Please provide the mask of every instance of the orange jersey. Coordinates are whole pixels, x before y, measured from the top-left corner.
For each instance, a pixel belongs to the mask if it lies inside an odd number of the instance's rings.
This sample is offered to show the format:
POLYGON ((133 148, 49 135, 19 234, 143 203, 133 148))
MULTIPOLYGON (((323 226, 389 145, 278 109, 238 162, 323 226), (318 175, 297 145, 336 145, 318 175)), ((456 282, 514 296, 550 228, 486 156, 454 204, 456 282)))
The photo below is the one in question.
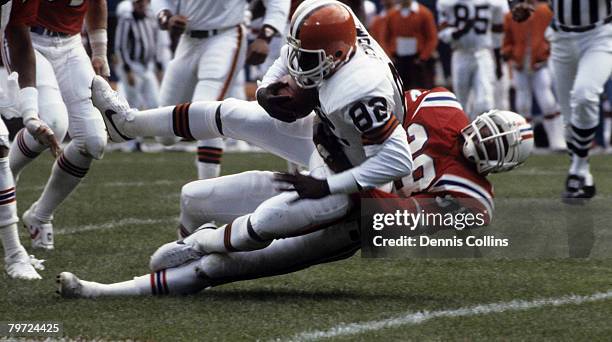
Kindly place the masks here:
POLYGON ((506 14, 504 26, 504 38, 502 48, 502 53, 510 58, 519 68, 523 67, 527 50, 530 49, 530 66, 532 67, 536 64, 547 60, 550 53, 549 43, 545 38, 545 32, 552 19, 553 14, 548 5, 540 3, 527 21, 520 23, 513 20, 511 13, 506 14))
POLYGON ((387 45, 392 53, 398 53, 397 44, 398 38, 416 38, 416 50, 420 59, 425 60, 430 59, 438 44, 437 28, 433 14, 428 8, 420 4, 413 2, 410 10, 397 7, 388 12, 388 31, 385 45, 387 45))
POLYGON ((36 24, 46 28, 49 30, 73 35, 74 34, 80 34, 89 3, 89 0, 57 0, 53 1, 43 0, 40 5, 36 24))
POLYGON ((15 26, 20 25, 31 26, 35 23, 38 10, 40 4, 39 0, 18 0, 12 2, 11 9, 10 17, 9 21, 8 26, 15 26))

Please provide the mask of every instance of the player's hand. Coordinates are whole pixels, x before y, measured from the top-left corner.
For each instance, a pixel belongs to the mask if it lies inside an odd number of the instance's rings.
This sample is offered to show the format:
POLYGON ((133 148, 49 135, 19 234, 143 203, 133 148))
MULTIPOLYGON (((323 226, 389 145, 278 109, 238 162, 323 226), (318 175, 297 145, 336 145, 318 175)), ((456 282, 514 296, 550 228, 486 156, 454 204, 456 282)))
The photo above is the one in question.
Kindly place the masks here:
POLYGON ((296 202, 302 199, 318 199, 330 195, 330 191, 328 183, 326 180, 317 179, 313 177, 296 173, 292 174, 288 173, 277 173, 274 175, 274 179, 279 185, 278 191, 288 192, 295 191, 298 193, 299 197, 291 202, 292 203, 296 202))
POLYGON ((93 56, 91 60, 92 66, 96 74, 106 78, 110 77, 110 69, 108 61, 106 57, 107 56, 93 56))
POLYGON ((465 26, 464 24, 463 28, 459 29, 452 34, 453 39, 457 40, 459 39, 466 34, 474 27, 475 21, 474 19, 469 19, 465 21, 465 26))
POLYGON ((288 105, 291 101, 291 97, 286 95, 276 95, 279 89, 288 86, 288 83, 283 81, 278 81, 271 84, 264 88, 259 89, 256 94, 258 103, 264 108, 271 117, 288 123, 296 121, 297 119, 295 112, 288 105))
POLYGON ((168 21, 168 28, 174 33, 183 33, 186 29, 188 21, 188 17, 181 15, 172 15, 168 21))
POLYGON ((38 141, 42 144, 49 147, 52 154, 56 159, 61 153, 61 148, 55 136, 53 131, 41 120, 36 118, 32 118, 25 123, 25 127, 28 132, 38 141))
POLYGON ((517 22, 522 22, 528 19, 534 11, 535 10, 534 6, 528 3, 524 2, 523 2, 514 6, 511 11, 513 20, 517 22))
POLYGON ((497 80, 501 79, 503 76, 503 68, 501 63, 497 63, 496 62, 495 73, 497 80))
POLYGON ((246 64, 251 65, 259 65, 263 63, 266 59, 269 53, 269 45, 266 40, 261 38, 256 38, 249 46, 247 52, 246 64))

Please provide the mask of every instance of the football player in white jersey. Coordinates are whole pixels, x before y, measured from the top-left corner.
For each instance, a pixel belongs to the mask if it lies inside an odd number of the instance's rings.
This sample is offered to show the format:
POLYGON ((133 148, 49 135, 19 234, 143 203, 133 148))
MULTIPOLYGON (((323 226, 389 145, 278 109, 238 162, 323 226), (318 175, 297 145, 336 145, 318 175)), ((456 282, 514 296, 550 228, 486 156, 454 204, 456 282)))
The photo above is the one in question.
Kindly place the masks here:
MULTIPOLYGON (((161 28, 169 30, 175 34, 182 33, 173 59, 168 66, 161 84, 160 95, 161 106, 173 105, 190 101, 205 101, 222 100, 228 96, 230 91, 236 83, 236 79, 247 58, 250 62, 259 64, 264 61, 268 50, 268 43, 276 33, 284 31, 289 13, 290 0, 266 0, 266 11, 260 36, 250 45, 247 57, 246 36, 245 29, 241 26, 247 6, 247 0, 182 0, 153 0, 152 6, 157 12, 161 28)), ((220 165, 224 144, 222 138, 217 138, 198 141, 198 154, 196 162, 199 179, 206 179, 218 176, 220 172, 220 165)), ((175 139, 163 139, 163 143, 173 143, 175 139)))
POLYGON ((501 45, 501 34, 503 30, 504 15, 509 11, 507 2, 503 0, 441 0, 436 4, 439 16, 439 38, 452 46, 452 77, 453 89, 466 111, 472 117, 493 107, 494 103, 494 85, 495 77, 502 75, 502 64, 499 52, 501 45), (471 92, 472 107, 468 107, 471 92), (493 58, 495 52, 495 62, 493 58))
MULTIPOLYGON (((415 164, 422 162, 412 175, 405 176, 392 194, 374 190, 359 194, 375 203, 379 198, 387 210, 397 208, 412 211, 424 209, 428 212, 449 212, 448 207, 482 214, 489 223, 494 211, 492 186, 485 176, 490 172, 508 171, 525 161, 533 148, 533 135, 530 125, 518 114, 505 111, 493 110, 482 114, 471 124, 452 93, 442 87, 423 92, 415 90, 406 93, 408 108, 404 125, 414 145, 415 164), (444 207, 433 203, 433 199, 444 202, 444 207), (432 172, 432 178, 422 175, 432 172)), ((361 247, 361 234, 355 214, 337 222, 322 226, 317 230, 303 235, 276 240, 264 249, 246 252, 216 253, 203 256, 176 267, 165 269, 154 268, 152 273, 119 283, 105 284, 81 280, 71 273, 63 272, 58 276, 59 292, 63 297, 92 298, 107 296, 133 296, 191 294, 205 288, 236 281, 290 273, 318 264, 330 262, 350 257, 361 247)), ((215 179, 194 182, 184 187, 183 196, 188 195, 189 207, 183 209, 191 212, 195 220, 227 222, 240 215, 240 210, 248 210, 247 202, 255 203, 275 194, 274 186, 265 172, 251 171, 243 174, 226 176, 215 179)), ((325 156, 334 155, 332 164, 342 167, 349 167, 346 156, 342 156, 337 139, 318 146, 325 156)), ((316 141, 325 141, 318 130, 312 138, 316 141)), ((205 224, 202 228, 215 228, 205 224)), ((302 143, 297 138, 294 143, 302 143)))
MULTIPOLYGON (((385 186, 411 172, 412 162, 405 133, 400 124, 404 112, 404 100, 402 90, 392 64, 347 6, 332 0, 305 1, 296 11, 292 19, 289 42, 264 79, 257 96, 267 113, 258 104, 235 100, 220 102, 199 102, 137 113, 117 114, 105 117, 111 135, 136 136, 190 136, 195 138, 225 135, 257 144, 290 160, 310 167, 310 175, 286 174, 279 175, 267 174, 259 182, 278 183, 282 191, 255 207, 253 212, 241 216, 219 229, 208 229, 194 235, 188 251, 178 251, 179 259, 197 249, 209 253, 261 249, 270 244, 273 239, 303 234, 318 225, 328 223, 343 217, 351 207, 348 195, 360 190, 385 186), (332 173, 315 151, 311 141, 296 145, 293 136, 305 137, 298 127, 305 125, 311 126, 312 115, 293 123, 297 118, 286 104, 286 97, 274 95, 273 88, 285 86, 281 78, 289 73, 301 87, 317 89, 319 103, 315 109, 317 115, 330 129, 341 144, 353 168, 339 173, 332 173)), ((176 252, 177 243, 171 243, 164 247, 171 254, 176 252)), ((172 258, 159 257, 165 262, 173 262, 172 258)), ((99 95, 94 95, 95 102, 100 102, 99 95)), ((184 227, 191 231, 198 227, 184 227)))

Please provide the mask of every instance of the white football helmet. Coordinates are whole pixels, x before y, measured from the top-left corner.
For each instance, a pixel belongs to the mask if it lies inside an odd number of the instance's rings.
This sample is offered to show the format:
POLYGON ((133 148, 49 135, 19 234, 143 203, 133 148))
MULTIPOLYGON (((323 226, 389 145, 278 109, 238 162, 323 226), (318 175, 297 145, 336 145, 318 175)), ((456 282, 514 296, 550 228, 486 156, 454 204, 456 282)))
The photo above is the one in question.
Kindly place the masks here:
POLYGON ((523 163, 532 152, 534 144, 532 127, 522 116, 514 112, 494 109, 480 115, 466 127, 461 132, 464 140, 463 151, 464 156, 476 164, 478 172, 483 174, 508 171, 523 163))

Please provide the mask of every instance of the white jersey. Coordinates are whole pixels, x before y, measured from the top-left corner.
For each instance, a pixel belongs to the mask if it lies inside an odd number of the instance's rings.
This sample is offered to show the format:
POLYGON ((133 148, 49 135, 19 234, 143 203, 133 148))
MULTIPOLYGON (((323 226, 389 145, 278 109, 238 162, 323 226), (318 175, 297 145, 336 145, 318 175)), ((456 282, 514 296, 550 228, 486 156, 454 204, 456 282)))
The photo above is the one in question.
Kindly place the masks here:
MULTIPOLYGON (((314 110, 321 120, 326 122, 341 143, 348 158, 355 167, 342 173, 327 178, 332 192, 355 192, 355 188, 351 189, 351 185, 356 183, 358 187, 367 188, 378 187, 390 181, 409 173, 411 168, 411 155, 407 142, 406 134, 401 125, 404 115, 404 100, 402 87, 394 67, 382 49, 368 33, 358 19, 353 15, 357 28, 357 46, 353 56, 332 75, 318 86, 319 104, 314 110)), ((266 74, 262 82, 262 87, 274 82, 289 73, 287 68, 289 48, 285 45, 281 51, 281 55, 266 74)))
MULTIPOLYGON (((189 21, 187 27, 187 31, 220 29, 232 27, 241 24, 245 17, 245 13, 247 9, 247 0, 153 0, 152 5, 153 10, 157 13, 164 9, 168 9, 174 14, 179 14, 187 17, 189 21)), ((263 22, 273 27, 279 32, 283 32, 286 24, 290 5, 290 0, 267 0, 263 2, 266 6, 266 14, 263 22)))
POLYGON ((492 33, 491 28, 496 25, 503 25, 505 14, 510 10, 506 0, 440 0, 437 4, 437 9, 439 16, 439 22, 440 26, 447 26, 439 31, 439 38, 443 41, 450 44, 455 49, 476 50, 486 48, 498 48, 501 44, 501 33, 492 33), (452 37, 452 33, 463 28, 468 20, 474 20, 474 27, 456 41, 452 37))

